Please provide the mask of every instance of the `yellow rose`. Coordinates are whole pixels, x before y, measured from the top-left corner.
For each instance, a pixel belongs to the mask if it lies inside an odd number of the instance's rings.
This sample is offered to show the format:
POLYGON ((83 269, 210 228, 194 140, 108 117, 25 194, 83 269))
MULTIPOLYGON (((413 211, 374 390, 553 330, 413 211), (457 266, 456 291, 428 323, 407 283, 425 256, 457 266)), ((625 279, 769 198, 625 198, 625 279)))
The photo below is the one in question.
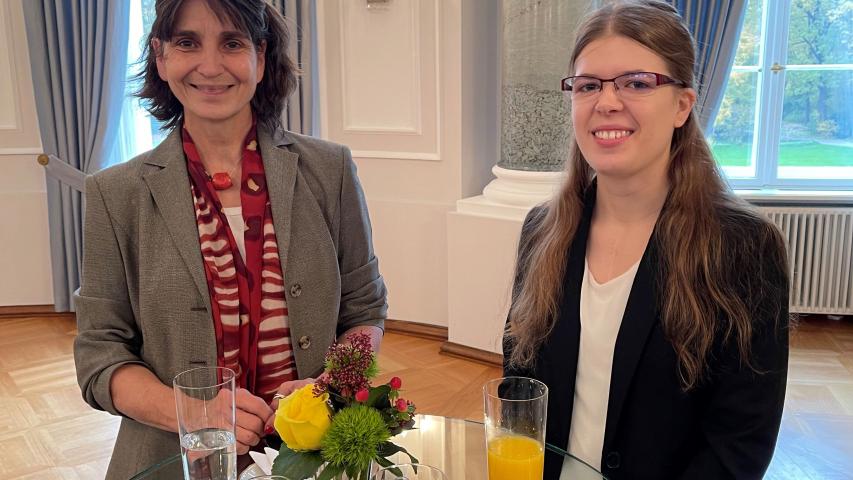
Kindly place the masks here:
POLYGON ((313 385, 309 384, 295 391, 280 401, 275 416, 274 425, 278 433, 289 448, 294 451, 315 450, 320 449, 320 442, 331 424, 331 413, 327 404, 328 394, 324 393, 316 398, 313 393, 313 385))

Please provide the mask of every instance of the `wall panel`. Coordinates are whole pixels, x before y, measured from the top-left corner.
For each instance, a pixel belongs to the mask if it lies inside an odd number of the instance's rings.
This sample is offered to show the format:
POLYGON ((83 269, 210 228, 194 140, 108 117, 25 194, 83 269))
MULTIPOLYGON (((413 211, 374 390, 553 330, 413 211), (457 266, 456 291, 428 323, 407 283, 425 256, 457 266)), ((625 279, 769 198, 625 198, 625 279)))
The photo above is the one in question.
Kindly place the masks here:
POLYGON ((30 70, 23 16, 20 0, 5 0, 0 3, 0 154, 30 154, 39 153, 40 141, 34 103, 30 70))

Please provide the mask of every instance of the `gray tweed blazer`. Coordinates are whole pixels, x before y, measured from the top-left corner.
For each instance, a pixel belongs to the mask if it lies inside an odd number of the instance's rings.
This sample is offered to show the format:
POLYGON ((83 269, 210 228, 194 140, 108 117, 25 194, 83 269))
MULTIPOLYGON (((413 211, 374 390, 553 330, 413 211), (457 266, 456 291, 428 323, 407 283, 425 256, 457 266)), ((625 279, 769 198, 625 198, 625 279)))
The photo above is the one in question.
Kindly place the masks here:
MULTIPOLYGON (((180 371, 199 366, 216 366, 216 342, 187 169, 178 127, 156 149, 87 178, 82 285, 75 298, 79 331, 74 346, 77 376, 85 401, 95 408, 118 415, 108 390, 113 372, 122 365, 133 363, 146 366, 167 386, 180 371)), ((365 201, 348 148, 291 132, 270 132, 259 126, 258 133, 285 282, 292 341, 299 378, 317 375, 322 369, 324 353, 337 336, 355 325, 383 326, 387 308, 385 287, 372 246, 371 229, 365 201)), ((178 436, 123 417, 106 479, 125 480, 148 466, 179 452, 178 436)))

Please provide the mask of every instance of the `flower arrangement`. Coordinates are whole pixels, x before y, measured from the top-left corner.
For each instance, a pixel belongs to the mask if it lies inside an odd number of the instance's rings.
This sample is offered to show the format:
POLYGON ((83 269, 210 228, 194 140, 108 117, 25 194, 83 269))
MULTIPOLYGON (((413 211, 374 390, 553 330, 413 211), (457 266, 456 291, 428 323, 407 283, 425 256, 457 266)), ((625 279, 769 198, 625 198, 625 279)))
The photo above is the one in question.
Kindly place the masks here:
POLYGON ((349 337, 349 343, 337 343, 331 346, 325 358, 325 373, 315 384, 302 387, 280 401, 273 424, 284 442, 272 467, 272 473, 300 480, 316 476, 317 480, 340 479, 344 473, 350 480, 368 480, 371 463, 375 462, 382 466, 393 465, 387 457, 399 452, 406 453, 414 464, 419 461, 401 447, 389 441, 390 437, 414 426, 415 405, 398 395, 403 382, 396 376, 386 384, 371 387, 370 381, 378 372, 375 355, 372 351, 369 334, 356 334, 349 337))

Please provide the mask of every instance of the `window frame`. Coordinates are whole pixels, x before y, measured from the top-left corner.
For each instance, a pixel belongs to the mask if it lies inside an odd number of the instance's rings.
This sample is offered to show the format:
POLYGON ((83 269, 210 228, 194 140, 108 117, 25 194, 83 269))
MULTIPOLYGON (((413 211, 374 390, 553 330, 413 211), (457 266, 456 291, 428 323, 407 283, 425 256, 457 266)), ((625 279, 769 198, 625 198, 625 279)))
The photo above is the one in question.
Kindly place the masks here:
POLYGON ((791 0, 748 0, 762 2, 762 8, 758 60, 758 66, 733 66, 731 72, 748 72, 757 74, 756 84, 755 117, 750 159, 753 165, 745 167, 721 167, 732 188, 748 190, 765 189, 804 190, 811 189, 830 190, 848 190, 853 188, 853 179, 827 179, 779 178, 779 158, 786 79, 788 71, 853 71, 853 64, 795 65, 787 65, 788 47, 788 36, 792 10, 791 0), (740 174, 745 176, 737 177, 732 174, 740 174))

